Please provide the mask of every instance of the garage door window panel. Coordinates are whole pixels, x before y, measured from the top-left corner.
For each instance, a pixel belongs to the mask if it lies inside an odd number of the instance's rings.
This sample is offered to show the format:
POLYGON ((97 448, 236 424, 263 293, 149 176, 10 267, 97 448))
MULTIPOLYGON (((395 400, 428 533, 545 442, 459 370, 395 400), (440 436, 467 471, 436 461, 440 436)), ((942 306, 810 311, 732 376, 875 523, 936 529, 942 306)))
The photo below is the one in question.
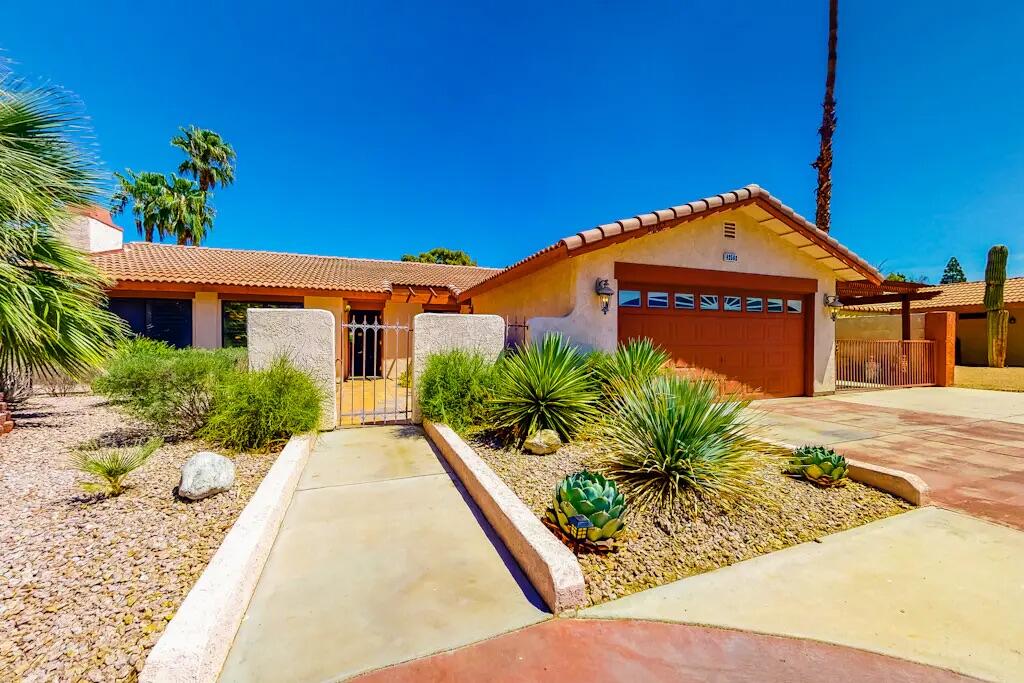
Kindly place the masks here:
POLYGON ((638 290, 620 290, 618 300, 619 307, 626 308, 639 308, 641 305, 641 292, 638 290))
POLYGON ((647 307, 653 309, 666 309, 669 307, 668 300, 668 293, 661 291, 649 291, 647 294, 647 307))
POLYGON ((700 308, 705 311, 710 310, 718 310, 719 303, 719 299, 718 295, 710 294, 700 294, 700 308))
POLYGON ((783 299, 779 298, 767 298, 767 309, 768 313, 783 313, 785 309, 784 308, 784 303, 783 299))
POLYGON ((729 312, 738 312, 742 311, 742 300, 740 296, 733 296, 727 295, 723 297, 723 310, 729 312))
POLYGON ((753 313, 759 313, 764 311, 764 301, 762 297, 754 297, 748 296, 746 299, 746 311, 753 313))
POLYGON ((695 310, 695 301, 694 294, 690 293, 681 293, 677 292, 674 296, 674 304, 676 309, 683 310, 695 310))

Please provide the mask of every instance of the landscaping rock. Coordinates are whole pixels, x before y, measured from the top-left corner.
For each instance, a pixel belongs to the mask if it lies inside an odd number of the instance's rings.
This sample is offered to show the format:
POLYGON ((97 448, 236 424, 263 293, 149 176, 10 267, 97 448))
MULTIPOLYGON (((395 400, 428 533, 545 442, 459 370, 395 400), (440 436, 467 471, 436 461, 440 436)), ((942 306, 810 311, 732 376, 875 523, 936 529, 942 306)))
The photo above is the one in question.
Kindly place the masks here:
POLYGON ((524 442, 524 449, 536 455, 545 455, 557 452, 562 444, 558 434, 554 430, 548 429, 541 429, 536 432, 524 442))
POLYGON ((235 475, 235 465, 229 458, 212 452, 205 451, 194 454, 182 467, 178 493, 182 497, 192 500, 199 500, 229 490, 234 483, 235 475))

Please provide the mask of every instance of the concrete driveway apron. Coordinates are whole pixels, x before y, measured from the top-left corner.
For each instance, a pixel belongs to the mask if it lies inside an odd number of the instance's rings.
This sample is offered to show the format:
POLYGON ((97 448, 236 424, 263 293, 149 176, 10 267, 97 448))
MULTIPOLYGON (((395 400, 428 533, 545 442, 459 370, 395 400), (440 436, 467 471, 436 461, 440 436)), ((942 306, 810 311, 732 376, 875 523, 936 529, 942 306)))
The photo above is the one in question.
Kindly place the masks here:
POLYGON ((456 486, 418 427, 392 426, 342 430, 322 435, 307 465, 221 675, 221 681, 312 681, 339 680, 373 669, 477 642, 549 618, 541 601, 478 512, 456 486))

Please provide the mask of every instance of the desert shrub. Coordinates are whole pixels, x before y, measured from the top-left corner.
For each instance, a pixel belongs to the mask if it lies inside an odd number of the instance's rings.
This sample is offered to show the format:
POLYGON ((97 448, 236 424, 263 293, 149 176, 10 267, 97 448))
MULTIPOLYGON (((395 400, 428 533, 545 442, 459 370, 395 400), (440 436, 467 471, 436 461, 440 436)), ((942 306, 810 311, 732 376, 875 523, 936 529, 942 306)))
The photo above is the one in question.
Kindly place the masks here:
POLYGON ((32 396, 33 388, 30 374, 17 368, 0 366, 0 394, 4 394, 4 401, 12 406, 18 406, 32 396))
POLYGON ((752 486, 751 474, 755 464, 754 455, 758 449, 750 419, 745 412, 747 401, 719 397, 717 382, 705 379, 690 379, 673 376, 660 376, 621 395, 616 402, 612 415, 601 428, 607 451, 602 457, 601 466, 605 473, 629 489, 633 502, 638 508, 672 505, 688 491, 698 496, 724 500, 749 492, 752 486))
POLYGON ((430 420, 444 423, 460 432, 483 421, 486 414, 486 402, 494 382, 494 367, 479 354, 461 350, 454 350, 431 355, 427 358, 424 369, 419 381, 418 396, 423 416, 430 420))
POLYGON ((65 397, 78 385, 78 381, 74 378, 66 374, 57 372, 43 374, 41 378, 42 382, 46 388, 46 393, 52 397, 65 397))
POLYGON ((217 388, 206 424, 198 434, 228 449, 256 452, 264 452, 282 444, 294 434, 315 430, 319 425, 322 411, 321 392, 309 375, 297 369, 284 358, 279 358, 265 370, 228 374, 217 388))
POLYGON ((489 406, 490 419, 493 425, 520 444, 538 429, 553 429, 565 441, 569 440, 598 415, 596 407, 599 400, 599 391, 583 354, 559 334, 547 335, 540 344, 525 344, 502 359, 496 366, 495 386, 489 406))
POLYGON ((602 390, 608 395, 620 394, 629 387, 647 383, 659 374, 670 360, 670 355, 660 347, 655 345, 649 338, 630 339, 627 344, 619 344, 614 353, 592 352, 588 357, 588 361, 601 385, 602 390))
POLYGON ((133 339, 119 348, 104 371, 93 382, 93 390, 109 398, 113 404, 121 407, 131 414, 149 423, 165 434, 192 434, 204 424, 210 409, 214 390, 232 375, 239 374, 245 356, 234 349, 203 350, 191 348, 175 350, 162 343, 143 339, 133 339))
POLYGON ((71 466, 92 479, 79 482, 82 489, 89 493, 107 496, 117 496, 123 492, 125 478, 132 472, 145 464, 164 441, 158 438, 151 438, 145 443, 137 447, 99 450, 78 450, 71 457, 71 466))
POLYGON ((795 449, 786 469, 787 474, 803 477, 820 485, 828 487, 846 485, 848 473, 848 467, 846 458, 827 446, 805 446, 795 449))

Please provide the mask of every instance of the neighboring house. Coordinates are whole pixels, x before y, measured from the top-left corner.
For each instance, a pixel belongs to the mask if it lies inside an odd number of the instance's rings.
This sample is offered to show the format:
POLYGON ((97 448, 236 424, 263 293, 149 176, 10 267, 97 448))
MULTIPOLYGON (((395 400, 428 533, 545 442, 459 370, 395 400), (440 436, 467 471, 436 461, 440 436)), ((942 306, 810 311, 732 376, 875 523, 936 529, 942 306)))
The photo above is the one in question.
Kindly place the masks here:
POLYGON ((116 281, 110 292, 111 306, 140 330, 176 343, 212 347, 241 342, 245 307, 257 304, 292 305, 327 309, 340 321, 361 315, 401 322, 422 311, 473 311, 529 320, 531 338, 558 330, 585 347, 611 349, 620 341, 645 335, 668 350, 678 368, 717 375, 736 387, 757 388, 763 396, 793 396, 832 392, 835 387, 835 325, 824 303, 825 295, 835 295, 837 280, 877 287, 882 277, 872 266, 756 185, 604 225, 564 238, 505 270, 139 243, 95 256, 95 262, 116 281), (599 284, 613 293, 607 298, 598 294, 599 284))
MULTIPOLYGON (((985 281, 977 281, 926 287, 918 290, 921 294, 936 293, 935 297, 928 300, 911 302, 911 309, 914 314, 934 311, 950 311, 956 313, 956 346, 957 364, 980 366, 987 366, 987 337, 986 314, 984 303, 985 281)), ((1024 320, 1024 277, 1013 277, 1006 280, 1004 291, 1005 307, 1010 311, 1010 320, 1006 364, 1013 366, 1024 366, 1024 332, 1019 321, 1024 320)), ((895 314, 898 310, 886 305, 852 306, 853 311, 895 314)), ((861 334, 869 324, 866 319, 854 318, 850 321, 851 329, 855 326, 861 334)), ((884 324, 879 320, 872 327, 882 328, 884 324)))

